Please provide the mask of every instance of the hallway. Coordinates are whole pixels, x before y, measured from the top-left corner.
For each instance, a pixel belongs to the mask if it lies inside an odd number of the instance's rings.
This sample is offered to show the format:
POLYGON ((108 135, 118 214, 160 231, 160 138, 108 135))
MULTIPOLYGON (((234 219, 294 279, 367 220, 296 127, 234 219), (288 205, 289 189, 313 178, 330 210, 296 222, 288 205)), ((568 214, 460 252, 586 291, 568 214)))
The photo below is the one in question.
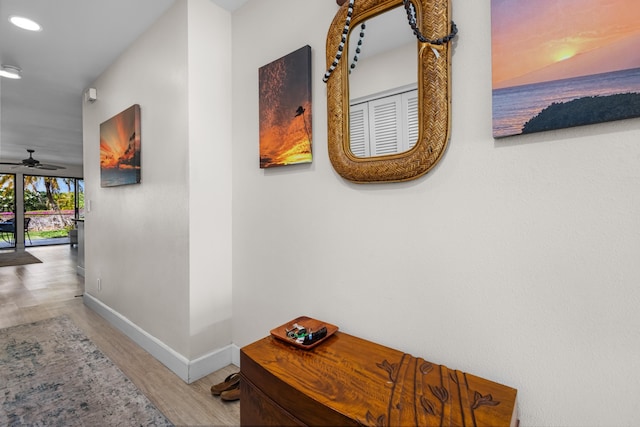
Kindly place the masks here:
POLYGON ((175 425, 239 425, 239 402, 223 402, 211 396, 209 389, 211 385, 222 381, 230 373, 238 371, 237 367, 230 365, 191 384, 186 384, 172 372, 127 337, 112 327, 102 318, 84 305, 81 298, 84 288, 84 279, 76 274, 77 250, 66 245, 28 248, 28 252, 40 259, 42 263, 8 267, 0 267, 0 329, 62 315, 68 315, 76 324, 175 425))

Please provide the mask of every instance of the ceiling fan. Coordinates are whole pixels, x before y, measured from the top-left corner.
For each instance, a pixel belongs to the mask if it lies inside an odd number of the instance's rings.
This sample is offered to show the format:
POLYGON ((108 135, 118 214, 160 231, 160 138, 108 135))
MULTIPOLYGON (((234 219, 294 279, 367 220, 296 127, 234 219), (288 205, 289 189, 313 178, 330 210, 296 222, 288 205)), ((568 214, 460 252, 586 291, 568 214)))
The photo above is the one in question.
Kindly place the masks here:
POLYGON ((33 158, 33 153, 36 151, 32 149, 26 149, 30 156, 26 159, 23 159, 20 163, 12 162, 0 162, 0 164, 9 165, 13 165, 39 169, 46 170, 52 170, 65 169, 65 167, 61 166, 54 165, 41 163, 41 162, 33 158))

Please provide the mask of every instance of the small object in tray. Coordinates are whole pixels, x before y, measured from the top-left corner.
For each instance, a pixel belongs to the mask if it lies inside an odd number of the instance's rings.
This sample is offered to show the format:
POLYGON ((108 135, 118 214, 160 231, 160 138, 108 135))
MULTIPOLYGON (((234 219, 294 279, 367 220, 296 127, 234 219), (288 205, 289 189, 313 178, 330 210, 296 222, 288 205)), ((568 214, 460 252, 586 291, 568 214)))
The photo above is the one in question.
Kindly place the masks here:
POLYGON ((296 323, 294 323, 291 329, 285 329, 287 337, 292 338, 290 339, 299 340, 304 339, 308 334, 307 329, 303 326, 299 325, 296 323))
POLYGON ((327 329, 325 325, 319 329, 319 330, 315 332, 311 332, 304 337, 302 343, 304 345, 310 345, 320 340, 325 337, 326 337, 327 333, 327 329))

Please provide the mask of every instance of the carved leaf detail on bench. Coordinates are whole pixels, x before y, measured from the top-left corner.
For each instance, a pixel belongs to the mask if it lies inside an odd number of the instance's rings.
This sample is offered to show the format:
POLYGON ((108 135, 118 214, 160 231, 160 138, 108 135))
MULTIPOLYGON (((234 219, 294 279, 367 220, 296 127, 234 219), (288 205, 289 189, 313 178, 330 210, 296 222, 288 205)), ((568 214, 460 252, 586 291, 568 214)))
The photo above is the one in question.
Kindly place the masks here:
POLYGON ((376 418, 375 417, 370 411, 367 411, 366 417, 367 421, 367 425, 379 427, 385 427, 385 416, 381 415, 376 418))
POLYGON ((448 400, 449 394, 446 388, 437 386, 433 386, 429 385, 429 387, 432 393, 444 404, 448 400))
POLYGON ((435 405, 431 401, 424 396, 420 396, 420 401, 422 406, 428 414, 433 415, 438 415, 436 414, 435 405))
POLYGON ((396 382, 397 378, 398 370, 398 364, 391 364, 386 360, 385 360, 381 363, 377 363, 376 365, 381 368, 387 371, 389 375, 389 377, 392 382, 396 382))
POLYGON ((426 375, 433 370, 433 364, 432 364, 428 362, 424 362, 420 367, 420 370, 422 374, 426 375))
POLYGON ((420 425, 446 426, 455 418, 467 426, 487 426, 494 421, 495 410, 473 415, 482 406, 493 407, 500 405, 500 401, 493 398, 492 389, 485 390, 485 395, 470 388, 466 375, 458 371, 451 371, 445 366, 431 363, 421 358, 416 358, 404 353, 398 363, 390 363, 388 358, 374 366, 385 371, 390 381, 385 385, 390 389, 388 412, 383 415, 375 416, 381 412, 368 407, 365 418, 359 418, 359 424, 375 427, 385 427, 392 425, 406 423, 408 419, 420 425), (482 414, 481 423, 475 417, 482 414), (413 392, 413 399, 407 394, 413 392))
POLYGON ((476 409, 479 407, 484 405, 489 406, 496 406, 500 404, 500 402, 498 401, 494 401, 492 395, 490 394, 485 395, 487 396, 482 396, 482 394, 476 391, 474 393, 474 402, 472 406, 472 409, 476 409))
POLYGON ((457 376, 452 372, 450 372, 449 375, 450 380, 456 384, 459 384, 457 376))

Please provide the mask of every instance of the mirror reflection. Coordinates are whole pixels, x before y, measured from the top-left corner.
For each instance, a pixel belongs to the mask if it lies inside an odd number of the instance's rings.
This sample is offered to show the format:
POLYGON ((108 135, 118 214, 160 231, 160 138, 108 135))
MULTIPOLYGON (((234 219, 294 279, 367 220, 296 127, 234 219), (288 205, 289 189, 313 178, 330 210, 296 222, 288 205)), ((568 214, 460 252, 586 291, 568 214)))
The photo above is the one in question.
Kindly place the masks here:
POLYGON ((366 158, 405 152, 416 144, 419 132, 417 74, 418 61, 417 50, 417 41, 408 24, 405 7, 399 6, 378 15, 366 21, 364 31, 359 25, 352 27, 349 36, 349 59, 356 68, 349 67, 350 72, 348 77, 350 146, 351 152, 355 157, 366 158), (355 51, 362 39, 359 54, 355 51))

